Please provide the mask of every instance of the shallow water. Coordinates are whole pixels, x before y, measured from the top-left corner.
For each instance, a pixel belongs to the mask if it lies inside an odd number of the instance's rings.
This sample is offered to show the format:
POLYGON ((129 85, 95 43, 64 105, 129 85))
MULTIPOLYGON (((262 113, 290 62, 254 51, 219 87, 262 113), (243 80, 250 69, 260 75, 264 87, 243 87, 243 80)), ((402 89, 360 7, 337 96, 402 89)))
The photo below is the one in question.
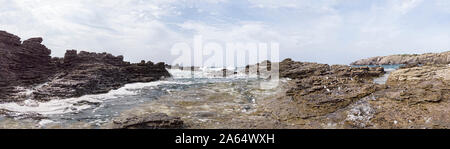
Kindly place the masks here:
MULTIPOLYGON (((259 89, 257 84, 262 81, 255 76, 247 76, 241 68, 236 75, 222 77, 221 69, 201 69, 201 71, 190 72, 192 71, 168 70, 174 77, 164 80, 145 83, 138 83, 128 84, 121 88, 109 92, 105 94, 91 95, 87 95, 77 98, 53 100, 48 102, 37 102, 33 100, 27 100, 21 103, 10 103, 0 104, 0 110, 3 109, 13 111, 6 116, 0 116, 0 125, 5 128, 104 128, 103 126, 132 109, 171 113, 178 116, 188 117, 184 120, 191 121, 207 122, 209 120, 204 115, 217 115, 212 119, 216 122, 221 120, 225 121, 236 120, 235 115, 241 115, 241 122, 259 117, 248 113, 248 112, 254 110, 254 104, 257 98, 261 99, 280 92, 284 93, 284 90, 263 90, 259 89), (249 114, 246 118, 242 116, 242 115, 249 114)), ((390 72, 396 70, 399 66, 388 66, 384 66, 387 74, 379 78, 374 79, 375 83, 385 84, 390 72)), ((29 89, 24 89, 24 96, 32 94, 33 88, 29 89)), ((209 125, 208 128, 215 125, 209 125)))
POLYGON ((395 71, 396 70, 403 65, 400 64, 398 65, 364 65, 352 66, 355 67, 383 67, 386 73, 382 76, 374 79, 373 81, 378 84, 385 84, 388 79, 389 76, 391 72, 395 71))
MULTIPOLYGON (((165 80, 145 83, 138 83, 128 84, 121 88, 109 92, 105 94, 91 95, 87 95, 76 98, 63 99, 46 102, 37 102, 33 100, 27 100, 21 103, 10 103, 0 104, 0 109, 10 110, 16 115, 30 115, 31 118, 16 117, 9 115, 9 117, 13 117, 13 121, 33 123, 39 128, 45 128, 50 125, 60 125, 57 127, 72 127, 78 123, 85 125, 84 127, 97 128, 109 122, 114 118, 119 116, 122 112, 159 99, 162 96, 191 89, 199 88, 221 83, 237 83, 241 82, 248 83, 248 81, 256 81, 257 79, 246 75, 241 72, 235 75, 224 78, 219 70, 205 70, 193 72, 189 71, 173 70, 169 70, 173 77, 165 80), (38 116, 40 118, 32 118, 38 116)), ((2 123, 13 124, 7 118, 1 117, 0 122, 2 123)), ((25 89, 23 94, 32 94, 33 89, 25 89)), ((32 125, 26 125, 23 127, 34 126, 32 125)))

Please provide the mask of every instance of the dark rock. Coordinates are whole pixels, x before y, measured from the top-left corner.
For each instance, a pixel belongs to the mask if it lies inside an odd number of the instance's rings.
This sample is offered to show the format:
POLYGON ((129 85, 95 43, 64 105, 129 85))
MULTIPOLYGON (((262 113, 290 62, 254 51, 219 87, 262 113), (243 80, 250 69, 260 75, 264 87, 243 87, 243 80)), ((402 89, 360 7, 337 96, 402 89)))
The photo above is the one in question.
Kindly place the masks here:
MULTIPOLYGON (((42 40, 41 38, 33 38, 26 40, 22 43, 20 42, 20 38, 16 36, 0 30, 0 99, 5 99, 10 95, 15 93, 14 86, 27 86, 42 83, 48 81, 49 77, 53 75, 56 67, 52 62, 50 55, 51 51, 41 44, 42 40)), ((6 100, 0 100, 1 102, 6 100)))
POLYGON ((421 66, 417 63, 413 63, 409 64, 406 64, 399 67, 399 69, 404 69, 416 67, 421 66))
POLYGON ((155 64, 151 61, 134 64, 123 61, 123 56, 114 56, 108 53, 96 53, 83 51, 69 50, 66 52, 64 58, 50 58, 51 51, 42 44, 42 38, 33 38, 26 40, 21 44, 20 38, 16 36, 0 30, 0 102, 9 102, 17 99, 10 98, 19 91, 15 89, 18 86, 25 87, 29 87, 47 82, 49 83, 37 89, 33 94, 32 98, 36 100, 50 100, 54 98, 62 98, 77 97, 88 94, 92 94, 105 93, 113 89, 117 89, 128 83, 155 81, 165 77, 171 76, 166 69, 164 63, 155 64))
POLYGON ((53 79, 48 84, 37 90, 34 94, 35 100, 42 100, 46 101, 56 97, 61 97, 66 98, 73 97, 77 97, 88 94, 94 94, 105 93, 111 90, 119 88, 128 83, 157 81, 165 77, 171 76, 165 68, 163 63, 155 65, 151 62, 144 63, 131 64, 124 62, 122 56, 118 56, 116 57, 110 54, 104 53, 93 53, 82 51, 78 53, 74 50, 69 50, 65 56, 62 63, 59 63, 58 71, 53 79))
POLYGON ((178 117, 173 117, 163 113, 153 113, 146 115, 134 116, 113 120, 112 128, 115 129, 179 129, 184 128, 184 122, 178 117))

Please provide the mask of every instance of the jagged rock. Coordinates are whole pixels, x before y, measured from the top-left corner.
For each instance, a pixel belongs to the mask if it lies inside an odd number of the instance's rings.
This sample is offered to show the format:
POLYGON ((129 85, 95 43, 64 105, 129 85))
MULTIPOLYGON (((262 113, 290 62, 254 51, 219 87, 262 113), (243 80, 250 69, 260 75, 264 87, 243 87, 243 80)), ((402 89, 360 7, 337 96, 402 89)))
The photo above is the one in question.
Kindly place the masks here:
POLYGON ((163 113, 151 113, 151 114, 135 116, 120 118, 113 120, 112 128, 115 129, 177 129, 184 128, 184 124, 182 120, 178 117, 173 117, 163 113))
POLYGON ((358 100, 367 96, 376 91, 376 86, 370 83, 366 83, 360 80, 346 78, 317 76, 307 78, 297 81, 297 87, 287 93, 293 96, 293 100, 297 102, 298 106, 300 106, 300 112, 303 118, 306 118, 315 116, 319 116, 330 113, 343 108, 358 100))
POLYGON ((386 84, 390 86, 392 91, 388 94, 388 98, 393 99, 399 101, 404 101, 409 103, 407 104, 415 104, 427 102, 438 102, 450 99, 450 66, 446 65, 434 65, 430 66, 415 67, 406 69, 401 69, 393 72, 389 77, 386 84))
POLYGON ((450 110, 447 108, 450 107, 450 65, 446 64, 420 65, 413 65, 391 72, 388 81, 382 85, 372 83, 371 78, 383 74, 381 68, 374 68, 364 67, 352 68, 342 65, 327 66, 314 63, 308 63, 294 62, 288 59, 284 61, 280 64, 280 73, 293 78, 289 83, 291 89, 287 91, 286 97, 279 98, 266 105, 282 105, 283 108, 271 107, 272 111, 281 122, 291 124, 295 124, 299 128, 406 128, 450 128, 450 110), (283 69, 289 69, 286 73, 283 69))
POLYGON ((356 101, 369 95, 377 90, 376 86, 372 80, 375 77, 381 76, 385 73, 383 68, 379 67, 353 67, 342 65, 335 65, 331 66, 324 64, 300 62, 295 62, 290 59, 286 59, 280 63, 280 73, 281 77, 287 77, 293 79, 296 83, 295 87, 288 91, 287 95, 292 97, 298 106, 300 117, 305 118, 319 116, 334 112, 345 107, 356 101))
POLYGON ((450 120, 448 107, 450 107, 450 65, 427 65, 425 66, 400 69, 391 73, 387 82, 388 87, 373 94, 377 100, 371 102, 372 106, 375 107, 377 112, 371 122, 375 127, 382 128, 450 128, 450 120))
POLYGON ((50 58, 51 51, 42 44, 43 38, 33 38, 20 42, 20 38, 16 36, 0 30, 0 102, 7 102, 21 100, 25 99, 13 98, 18 91, 16 86, 28 87, 46 82, 48 83, 36 89, 31 98, 35 100, 42 100, 47 101, 56 98, 62 98, 77 97, 88 94, 92 94, 105 93, 113 89, 117 89, 128 83, 157 81, 162 78, 170 76, 163 63, 154 64, 153 62, 148 62, 133 64, 123 61, 123 56, 116 56, 106 53, 95 53, 83 51, 78 52, 75 50, 68 50, 63 58, 50 58))
POLYGON ((33 38, 26 40, 21 44, 20 38, 16 36, 0 30, 0 99, 7 99, 1 101, 8 101, 7 97, 15 93, 14 86, 27 86, 42 83, 48 81, 49 77, 52 76, 55 70, 55 66, 52 62, 50 55, 51 51, 41 44, 43 38, 33 38))
POLYGON ((301 79, 306 78, 312 76, 321 76, 330 75, 342 77, 372 78, 380 76, 386 73, 382 67, 352 67, 344 65, 332 65, 332 66, 325 64, 312 63, 304 62, 296 62, 289 59, 285 59, 280 64, 280 76, 289 78, 294 79, 301 79))
POLYGON ((448 52, 436 53, 429 53, 418 55, 420 54, 406 55, 408 54, 401 55, 381 56, 364 59, 353 62, 351 65, 383 65, 404 64, 449 64, 450 62, 450 51, 446 51, 448 52))
POLYGON ((77 51, 73 50, 69 50, 62 61, 58 63, 58 71, 53 79, 46 85, 38 89, 34 94, 34 99, 46 101, 55 98, 62 98, 77 97, 88 94, 94 94, 105 93, 111 90, 119 88, 128 83, 141 82, 146 82, 155 81, 165 77, 169 77, 170 75, 165 68, 164 63, 159 63, 155 65, 152 62, 132 64, 123 61, 123 56, 117 56, 117 57, 107 53, 93 53, 82 51, 77 54, 77 51))

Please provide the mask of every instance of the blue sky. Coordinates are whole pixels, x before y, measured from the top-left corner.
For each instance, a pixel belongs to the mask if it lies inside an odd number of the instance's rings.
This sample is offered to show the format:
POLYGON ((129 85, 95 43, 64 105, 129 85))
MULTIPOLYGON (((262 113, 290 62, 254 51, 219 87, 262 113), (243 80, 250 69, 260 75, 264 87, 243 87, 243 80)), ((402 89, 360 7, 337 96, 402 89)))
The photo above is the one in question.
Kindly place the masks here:
POLYGON ((39 36, 44 37, 44 43, 53 51, 52 56, 63 56, 66 49, 74 49, 101 52, 105 51, 118 55, 124 55, 127 60, 136 62, 142 59, 169 62, 177 57, 170 55, 170 49, 176 42, 192 42, 194 35, 202 35, 204 40, 222 43, 231 42, 280 42, 280 59, 289 58, 301 61, 308 61, 333 64, 347 64, 358 59, 375 56, 406 53, 419 53, 448 51, 450 47, 450 0, 375 0, 371 1, 349 0, 195 0, 89 0, 0 0, 0 29, 16 34, 23 38, 39 36))

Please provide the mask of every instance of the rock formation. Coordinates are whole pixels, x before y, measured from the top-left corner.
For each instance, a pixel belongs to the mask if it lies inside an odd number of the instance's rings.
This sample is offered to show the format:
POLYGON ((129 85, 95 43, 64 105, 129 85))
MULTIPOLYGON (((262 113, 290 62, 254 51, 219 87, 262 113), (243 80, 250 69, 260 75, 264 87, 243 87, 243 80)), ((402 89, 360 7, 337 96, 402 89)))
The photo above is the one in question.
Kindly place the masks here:
POLYGON ((376 87, 372 80, 375 77, 381 76, 385 73, 383 68, 379 67, 375 67, 371 68, 367 67, 353 67, 341 65, 335 65, 331 66, 324 64, 297 62, 295 62, 290 59, 286 59, 280 63, 280 71, 281 77, 287 77, 292 79, 297 85, 289 91, 287 95, 292 97, 293 99, 299 107, 301 117, 306 118, 313 116, 318 116, 330 113, 345 107, 354 102, 376 91, 376 87))
POLYGON ((266 109, 274 109, 269 112, 277 114, 277 118, 283 122, 300 128, 450 128, 450 110, 447 108, 450 107, 450 65, 446 64, 439 64, 411 65, 402 68, 391 73, 386 84, 376 84, 372 82, 372 78, 384 74, 381 68, 376 68, 361 67, 355 68, 340 65, 328 66, 323 64, 295 62, 289 59, 280 63, 280 68, 282 76, 292 78, 290 82, 291 89, 286 94, 289 98, 283 97, 266 104, 273 106, 283 106, 283 108, 277 108, 271 107, 266 109))
POLYGON ((116 56, 106 53, 93 53, 82 51, 78 53, 76 50, 68 50, 63 58, 50 58, 51 51, 41 44, 43 38, 32 38, 21 42, 19 37, 0 30, 0 102, 20 101, 25 99, 16 95, 16 93, 22 91, 16 87, 28 88, 40 84, 47 83, 35 89, 31 97, 25 97, 37 100, 42 100, 46 101, 51 99, 62 98, 77 97, 88 94, 92 94, 105 93, 113 89, 116 89, 128 83, 153 81, 170 76, 163 63, 153 64, 155 63, 142 61, 141 63, 133 64, 123 61, 123 56, 116 56))
MULTIPOLYGON (((0 99, 4 99, 14 93, 14 86, 28 86, 41 83, 48 81, 49 77, 53 75, 55 71, 55 68, 50 56, 51 51, 41 44, 43 38, 32 38, 21 42, 19 37, 0 30, 0 99)), ((2 101, 9 101, 7 99, 2 101)))
POLYGON ((47 85, 37 89, 37 92, 34 92, 34 99, 39 100, 49 100, 53 98, 62 98, 77 97, 88 94, 94 94, 105 93, 113 89, 117 89, 128 83, 141 82, 147 82, 159 80, 162 77, 168 77, 170 75, 165 68, 164 63, 153 64, 152 62, 143 62, 136 64, 132 64, 123 61, 123 56, 118 56, 116 57, 110 54, 104 53, 91 53, 82 51, 78 53, 74 50, 68 50, 63 59, 55 59, 57 65, 58 71, 55 76, 47 85))
POLYGON ((135 116, 118 118, 114 120, 113 119, 112 126, 110 126, 114 129, 179 129, 184 128, 184 124, 182 120, 178 117, 173 117, 163 113, 148 113, 150 114, 135 116))
POLYGON ((374 96, 377 100, 371 101, 370 106, 375 107, 376 112, 373 119, 370 122, 374 125, 371 127, 382 128, 450 128, 450 110, 448 109, 450 106, 450 65, 427 65, 425 66, 408 68, 395 71, 390 75, 386 85, 386 88, 375 93, 374 96))
POLYGON ((450 51, 446 51, 448 52, 436 53, 417 54, 409 55, 405 54, 403 55, 399 55, 381 56, 364 59, 353 62, 351 65, 383 65, 404 64, 449 64, 450 62, 450 51))

